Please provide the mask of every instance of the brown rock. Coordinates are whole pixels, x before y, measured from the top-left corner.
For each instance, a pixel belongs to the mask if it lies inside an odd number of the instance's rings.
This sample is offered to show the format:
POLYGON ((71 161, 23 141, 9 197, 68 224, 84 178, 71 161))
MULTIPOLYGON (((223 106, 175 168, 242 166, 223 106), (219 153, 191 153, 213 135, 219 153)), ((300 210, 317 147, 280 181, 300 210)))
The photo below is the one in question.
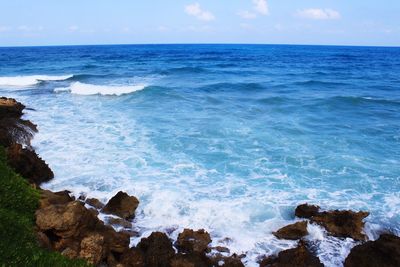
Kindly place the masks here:
POLYGON ((300 221, 302 222, 297 222, 293 224, 284 227, 273 233, 277 238, 281 239, 296 240, 300 239, 305 236, 308 235, 307 226, 308 225, 307 221, 300 221))
POLYGON ((297 207, 295 213, 297 217, 307 218, 316 223, 326 228, 327 231, 332 235, 338 237, 348 237, 352 238, 356 240, 365 240, 366 236, 361 232, 363 232, 364 224, 363 219, 367 217, 370 214, 367 212, 355 212, 347 210, 339 211, 339 210, 319 212, 319 206, 315 206, 304 204, 297 207))
POLYGON ((132 248, 123 254, 121 260, 121 264, 126 267, 145 267, 145 260, 144 255, 141 250, 140 250, 136 248, 132 248))
POLYGON ((71 259, 74 259, 78 257, 78 252, 76 250, 69 248, 64 249, 61 253, 62 255, 71 259))
POLYGON ((48 190, 46 190, 40 189, 40 208, 44 208, 49 206, 51 205, 55 205, 66 204, 75 200, 74 197, 69 196, 70 192, 68 191, 52 192, 48 190))
POLYGON ((112 198, 109 201, 106 205, 102 210, 104 213, 111 214, 118 216, 125 219, 133 219, 134 217, 135 211, 138 206, 139 202, 137 198, 133 196, 129 196, 129 195, 125 193, 120 191, 112 198))
POLYGON ((315 205, 310 205, 306 203, 307 204, 303 204, 296 207, 295 212, 295 216, 299 217, 300 218, 306 218, 308 219, 318 214, 320 209, 320 207, 315 205))
POLYGON ((46 182, 52 179, 54 175, 52 171, 49 167, 35 152, 28 149, 24 148, 19 144, 15 144, 8 147, 7 152, 7 160, 10 166, 18 173, 25 178, 31 183, 39 185, 43 182, 46 182))
POLYGON ((97 209, 102 209, 104 206, 104 204, 97 199, 95 198, 89 198, 85 200, 86 204, 87 204, 97 209))
POLYGON ((221 246, 217 246, 217 247, 212 248, 219 252, 224 253, 230 253, 230 249, 226 247, 221 246))
POLYGON ((104 250, 104 237, 98 234, 93 234, 83 239, 80 246, 81 248, 79 255, 80 258, 84 259, 89 263, 94 265, 98 265, 101 261, 104 255, 103 256, 104 250))
POLYGON ((83 206, 83 204, 78 201, 74 201, 64 205, 52 205, 42 209, 37 210, 35 214, 36 216, 36 224, 40 230, 44 232, 51 231, 55 235, 61 238, 79 237, 86 230, 94 227, 98 220, 95 216, 83 206))
POLYGON ((171 261, 171 267, 211 267, 212 265, 211 261, 205 255, 205 254, 194 253, 190 253, 188 254, 178 254, 173 257, 171 261))
POLYGON ((166 267, 170 266, 170 260, 175 256, 175 252, 172 246, 172 242, 169 239, 166 234, 159 232, 154 232, 147 238, 142 238, 137 247, 137 248, 141 250, 144 255, 145 261, 145 266, 152 267, 166 267))
POLYGON ((179 251, 185 253, 189 253, 193 252, 202 253, 209 251, 208 244, 211 243, 211 239, 209 233, 208 233, 203 229, 196 231, 191 230, 193 229, 184 229, 184 231, 178 235, 178 238, 175 244, 179 251))
POLYGON ((362 212, 344 211, 334 210, 336 211, 321 212, 311 218, 312 221, 325 227, 330 234, 337 237, 350 237, 356 240, 365 240, 366 238, 365 234, 361 233, 363 232, 364 224, 363 219, 367 217, 370 214, 367 212, 362 212))
POLYGON ((304 242, 300 241, 299 245, 295 248, 282 251, 277 256, 273 256, 263 259, 260 264, 260 267, 323 267, 324 265, 320 262, 319 258, 311 254, 307 248, 304 242))
POLYGON ((213 266, 233 267, 244 267, 244 265, 241 260, 242 257, 237 255, 238 254, 234 254, 230 256, 224 256, 221 254, 215 254, 217 255, 213 255, 213 256, 211 259, 213 266))
POLYGON ((40 231, 36 233, 38 244, 41 247, 46 249, 51 250, 52 248, 51 242, 47 235, 40 231))
POLYGON ((347 267, 396 267, 400 266, 400 237, 388 234, 382 234, 378 240, 374 241, 369 241, 363 244, 354 247, 345 261, 344 266, 347 267))
POLYGON ((0 97, 0 118, 7 117, 21 117, 23 113, 21 112, 24 110, 25 106, 19 102, 14 99, 10 98, 0 97))
POLYGON ((119 226, 126 228, 132 228, 132 223, 126 220, 120 218, 108 217, 106 219, 109 224, 119 226))

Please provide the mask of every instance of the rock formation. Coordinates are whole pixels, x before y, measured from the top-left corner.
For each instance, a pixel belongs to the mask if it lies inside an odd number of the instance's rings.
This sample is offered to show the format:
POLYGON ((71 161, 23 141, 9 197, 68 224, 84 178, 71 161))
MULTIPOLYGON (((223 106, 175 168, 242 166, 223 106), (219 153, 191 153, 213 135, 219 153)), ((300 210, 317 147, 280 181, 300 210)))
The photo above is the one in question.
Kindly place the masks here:
POLYGON ((277 238, 281 239, 296 240, 300 239, 305 236, 308 235, 307 226, 308 225, 307 221, 302 221, 284 227, 273 233, 277 238))

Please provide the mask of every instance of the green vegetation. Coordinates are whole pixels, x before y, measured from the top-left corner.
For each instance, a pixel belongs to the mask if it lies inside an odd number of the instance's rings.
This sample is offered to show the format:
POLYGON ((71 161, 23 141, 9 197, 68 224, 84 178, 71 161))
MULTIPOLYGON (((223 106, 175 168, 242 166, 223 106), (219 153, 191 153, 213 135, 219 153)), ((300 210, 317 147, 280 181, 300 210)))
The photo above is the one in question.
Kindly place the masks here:
POLYGON ((86 263, 80 260, 71 260, 64 257, 58 253, 48 251, 37 246, 34 229, 35 221, 34 213, 39 204, 39 192, 28 184, 25 179, 18 175, 7 166, 5 152, 4 148, 0 147, 0 266, 56 266, 87 266, 86 263))

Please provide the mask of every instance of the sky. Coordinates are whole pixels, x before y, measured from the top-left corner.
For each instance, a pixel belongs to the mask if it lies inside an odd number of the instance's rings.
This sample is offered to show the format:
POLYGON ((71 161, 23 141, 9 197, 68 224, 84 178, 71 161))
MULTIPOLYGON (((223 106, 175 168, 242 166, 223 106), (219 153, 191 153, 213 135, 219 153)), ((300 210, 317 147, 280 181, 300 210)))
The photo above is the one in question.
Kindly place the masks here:
POLYGON ((202 43, 306 44, 327 45, 355 45, 400 46, 400 0, 247 0, 148 0, 144 1, 136 0, 0 0, 0 46, 64 45, 106 44, 202 43))

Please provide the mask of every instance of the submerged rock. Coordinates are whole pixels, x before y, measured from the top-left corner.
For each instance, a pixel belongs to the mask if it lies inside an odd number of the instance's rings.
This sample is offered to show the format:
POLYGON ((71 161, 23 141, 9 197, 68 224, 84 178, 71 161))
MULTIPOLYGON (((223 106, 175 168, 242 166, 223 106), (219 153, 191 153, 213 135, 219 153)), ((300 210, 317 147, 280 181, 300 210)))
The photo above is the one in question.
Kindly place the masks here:
POLYGON ((295 210, 295 216, 299 217, 300 218, 304 218, 308 219, 318 214, 320 209, 320 207, 315 205, 303 204, 298 206, 297 206, 295 210))
POLYGON ((25 178, 31 183, 38 185, 44 182, 51 180, 54 176, 53 172, 45 162, 35 152, 28 149, 24 148, 19 144, 14 144, 8 147, 6 152, 8 164, 18 173, 25 178))
POLYGON ((386 234, 382 234, 377 241, 369 241, 363 244, 354 247, 351 251, 349 255, 346 259, 344 265, 346 267, 360 267, 358 266, 367 267, 396 267, 400 266, 400 238, 394 235, 386 234))
POLYGON ((145 262, 145 266, 152 267, 165 267, 170 266, 170 261, 175 256, 175 252, 172 246, 172 242, 170 241, 168 237, 165 233, 157 232, 153 232, 150 236, 146 238, 142 238, 137 247, 137 248, 141 250, 144 256, 145 262))
POLYGON ((211 241, 210 235, 203 229, 196 231, 191 230, 193 229, 184 229, 184 231, 178 235, 178 238, 175 244, 175 245, 178 249, 178 251, 185 253, 193 253, 191 252, 204 253, 209 251, 208 245, 212 242, 211 241))
POLYGON ((363 232, 364 224, 363 220, 370 214, 362 211, 356 212, 348 210, 342 210, 326 211, 320 212, 318 206, 314 206, 306 204, 304 204, 297 207, 295 212, 296 216, 310 219, 310 221, 318 224, 322 226, 333 236, 345 238, 349 237, 355 240, 364 240, 367 238, 363 232))
POLYGON ((133 219, 135 214, 135 210, 136 210, 139 204, 139 202, 137 198, 133 196, 130 196, 124 192, 120 191, 112 198, 109 201, 106 205, 101 211, 108 214, 112 214, 120 217, 124 219, 133 219))
POLYGON ((105 205, 102 202, 95 198, 87 198, 85 201, 85 203, 97 209, 101 209, 104 208, 105 205))
POLYGON ((324 265, 320 262, 319 258, 313 255, 308 249, 303 241, 300 241, 299 245, 295 248, 282 251, 276 256, 272 256, 268 257, 261 261, 260 267, 323 267, 324 265))
POLYGON ((277 238, 281 239, 296 240, 300 239, 305 236, 308 235, 307 226, 308 225, 307 221, 300 221, 302 222, 297 222, 293 224, 284 227, 273 233, 277 238))

